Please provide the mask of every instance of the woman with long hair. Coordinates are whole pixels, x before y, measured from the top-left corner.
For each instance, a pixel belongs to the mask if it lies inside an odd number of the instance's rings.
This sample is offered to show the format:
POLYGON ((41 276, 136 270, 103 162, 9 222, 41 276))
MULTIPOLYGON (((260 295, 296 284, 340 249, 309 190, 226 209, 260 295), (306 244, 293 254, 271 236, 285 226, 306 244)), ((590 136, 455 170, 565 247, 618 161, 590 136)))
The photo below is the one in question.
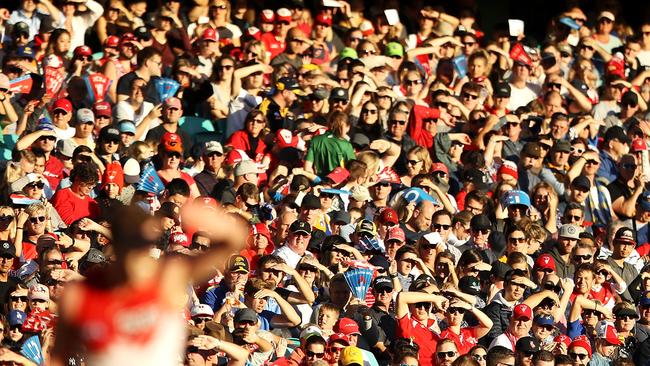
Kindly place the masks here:
POLYGON ((67 56, 71 46, 71 37, 70 32, 65 29, 59 28, 52 31, 49 40, 48 45, 45 52, 45 56, 53 54, 61 58, 64 62, 67 60, 67 56))
POLYGON ((248 156, 261 166, 264 170, 268 169, 271 160, 270 153, 270 149, 266 144, 264 140, 267 127, 267 120, 265 114, 258 109, 253 109, 247 116, 244 124, 244 128, 233 133, 226 144, 238 150, 242 150, 246 152, 248 156))
POLYGON ((402 175, 400 179, 403 184, 407 186, 411 186, 411 182, 414 177, 420 174, 426 174, 430 172, 433 164, 428 150, 421 146, 415 146, 407 152, 406 169, 406 175, 402 175))
POLYGON ((336 168, 344 166, 347 161, 355 158, 353 146, 348 140, 348 133, 351 127, 348 114, 336 111, 331 114, 329 120, 329 131, 322 135, 317 136, 312 139, 305 160, 305 170, 318 175, 330 172, 336 168))

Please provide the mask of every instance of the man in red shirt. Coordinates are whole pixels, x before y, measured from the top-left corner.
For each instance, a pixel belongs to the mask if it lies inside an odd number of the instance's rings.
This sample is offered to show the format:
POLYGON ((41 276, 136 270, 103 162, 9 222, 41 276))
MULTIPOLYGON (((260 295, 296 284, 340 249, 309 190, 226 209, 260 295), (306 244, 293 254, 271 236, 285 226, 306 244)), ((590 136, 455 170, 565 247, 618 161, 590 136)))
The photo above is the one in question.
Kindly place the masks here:
POLYGON ((62 162, 52 154, 56 145, 57 137, 53 125, 49 120, 43 119, 39 123, 35 131, 25 135, 18 140, 16 144, 17 151, 28 149, 42 151, 46 161, 43 176, 47 179, 50 186, 54 189, 58 186, 60 181, 63 177, 63 172, 64 166, 62 162))
POLYGON ((100 210, 96 201, 90 197, 90 193, 98 181, 98 176, 96 168, 89 163, 84 163, 76 166, 71 172, 71 179, 72 185, 68 188, 58 190, 52 198, 51 202, 65 223, 69 225, 75 221, 85 217, 89 217, 93 219, 99 216, 100 210))
POLYGON ((270 55, 270 59, 272 59, 276 56, 284 52, 286 45, 285 41, 287 33, 291 26, 292 19, 291 18, 291 12, 285 8, 281 8, 277 10, 275 18, 275 26, 272 32, 264 33, 261 38, 261 39, 270 55))
POLYGON ((398 337, 410 338, 419 345, 419 360, 421 365, 432 365, 438 341, 441 339, 439 335, 440 330, 435 317, 431 315, 430 310, 432 303, 439 309, 445 309, 449 301, 444 296, 425 292, 402 292, 397 296, 396 315, 398 321, 397 334, 398 337))

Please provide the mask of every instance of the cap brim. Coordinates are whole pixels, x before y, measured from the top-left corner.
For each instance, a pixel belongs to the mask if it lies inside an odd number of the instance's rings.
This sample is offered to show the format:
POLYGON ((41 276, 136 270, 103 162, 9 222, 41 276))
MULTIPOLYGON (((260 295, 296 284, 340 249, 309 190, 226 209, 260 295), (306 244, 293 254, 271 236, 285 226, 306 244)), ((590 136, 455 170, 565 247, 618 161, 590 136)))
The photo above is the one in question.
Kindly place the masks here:
POLYGON ((293 233, 302 233, 300 232, 307 234, 311 234, 311 233, 305 230, 300 229, 298 230, 290 232, 293 233))

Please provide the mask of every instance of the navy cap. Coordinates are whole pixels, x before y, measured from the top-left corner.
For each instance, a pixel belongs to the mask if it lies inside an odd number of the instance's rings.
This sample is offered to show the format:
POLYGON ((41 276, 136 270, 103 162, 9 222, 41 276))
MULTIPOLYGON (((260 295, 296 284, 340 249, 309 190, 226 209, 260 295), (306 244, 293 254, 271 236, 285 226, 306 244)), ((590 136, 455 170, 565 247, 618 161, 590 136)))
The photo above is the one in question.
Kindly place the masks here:
POLYGON ((330 98, 330 100, 339 100, 346 101, 346 103, 349 99, 348 93, 346 89, 338 87, 331 89, 330 98))

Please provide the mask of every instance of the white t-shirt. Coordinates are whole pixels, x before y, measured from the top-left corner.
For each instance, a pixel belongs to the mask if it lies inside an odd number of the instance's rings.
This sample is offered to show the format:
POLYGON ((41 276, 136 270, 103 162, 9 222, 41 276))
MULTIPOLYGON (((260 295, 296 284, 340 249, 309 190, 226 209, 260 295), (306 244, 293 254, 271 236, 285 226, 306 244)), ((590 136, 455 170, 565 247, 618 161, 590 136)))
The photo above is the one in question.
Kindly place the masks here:
POLYGON ((511 111, 513 111, 522 106, 526 105, 537 98, 541 91, 541 89, 539 85, 531 83, 527 83, 525 88, 518 88, 510 82, 511 90, 511 94, 507 108, 511 111))
POLYGON ((63 129, 56 127, 58 126, 53 126, 57 139, 58 140, 62 140, 69 139, 74 136, 76 132, 75 128, 71 127, 66 128, 68 129, 63 129))
MULTIPOLYGON (((143 102, 143 104, 138 111, 134 110, 132 106, 126 101, 119 101, 115 106, 113 112, 115 121, 119 123, 119 121, 124 120, 132 120, 137 127, 140 124, 144 118, 155 106, 151 103, 147 102, 143 102)), ((157 126, 161 123, 158 118, 150 123, 149 130, 157 126)), ((144 141, 145 136, 146 138, 146 132, 141 136, 140 141, 144 141)))

